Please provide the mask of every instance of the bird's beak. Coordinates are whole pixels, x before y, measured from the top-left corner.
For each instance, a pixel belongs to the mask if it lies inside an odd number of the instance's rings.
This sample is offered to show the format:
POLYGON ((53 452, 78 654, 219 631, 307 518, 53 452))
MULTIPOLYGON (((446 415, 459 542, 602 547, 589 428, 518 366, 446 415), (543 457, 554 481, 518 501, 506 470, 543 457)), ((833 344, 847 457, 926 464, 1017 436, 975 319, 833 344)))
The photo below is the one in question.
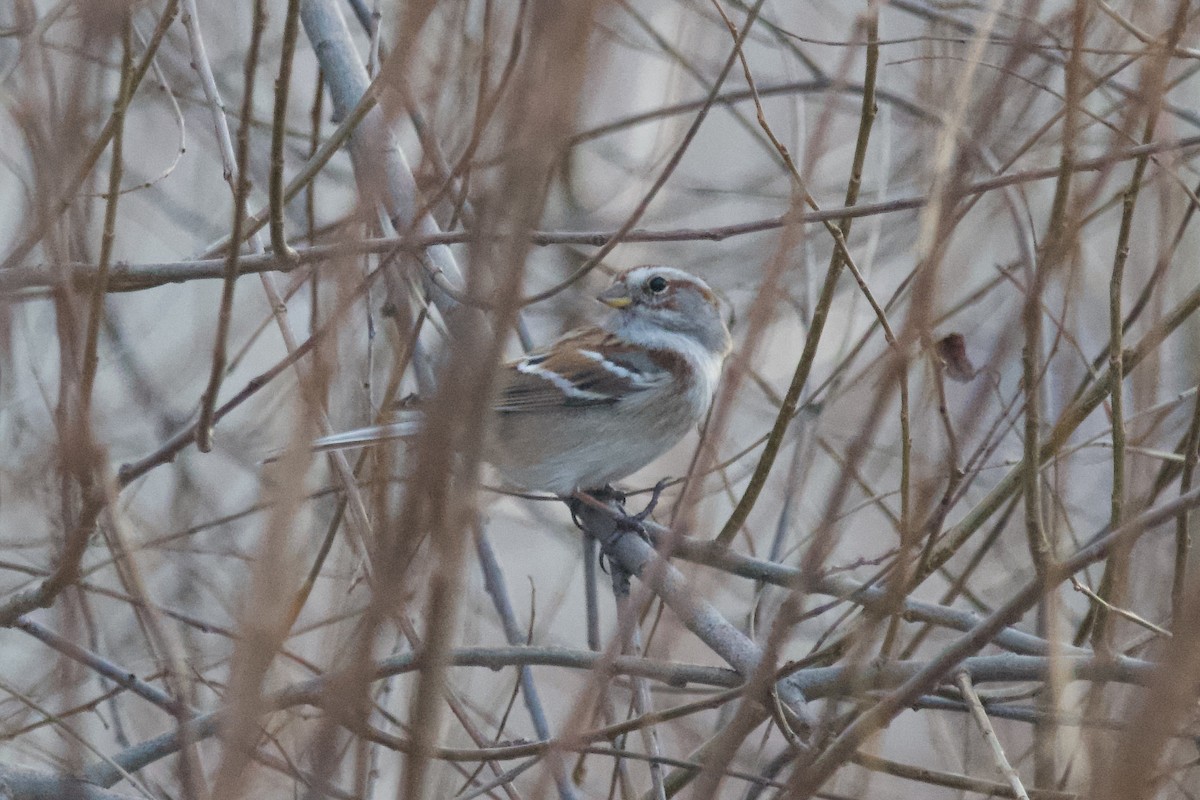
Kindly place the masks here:
POLYGON ((629 294, 628 289, 623 283, 615 283, 596 297, 599 301, 615 309, 622 309, 628 306, 632 303, 632 299, 629 294))

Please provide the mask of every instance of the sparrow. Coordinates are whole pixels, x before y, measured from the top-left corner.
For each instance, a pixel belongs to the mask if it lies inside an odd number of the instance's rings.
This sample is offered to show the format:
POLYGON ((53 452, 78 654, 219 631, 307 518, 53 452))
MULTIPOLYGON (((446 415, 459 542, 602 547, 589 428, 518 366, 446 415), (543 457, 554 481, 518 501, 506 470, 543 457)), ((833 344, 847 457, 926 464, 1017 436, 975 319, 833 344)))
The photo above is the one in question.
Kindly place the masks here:
MULTIPOLYGON (((645 466, 671 448, 705 418, 732 343, 715 295, 703 279, 668 266, 641 266, 622 272, 597 299, 614 310, 602 323, 569 332, 550 345, 504 365, 493 407, 494 418, 485 456, 513 489, 571 497, 577 492, 601 491, 645 466)), ((313 443, 317 451, 359 447, 415 434, 420 420, 406 420, 327 436, 313 443)))

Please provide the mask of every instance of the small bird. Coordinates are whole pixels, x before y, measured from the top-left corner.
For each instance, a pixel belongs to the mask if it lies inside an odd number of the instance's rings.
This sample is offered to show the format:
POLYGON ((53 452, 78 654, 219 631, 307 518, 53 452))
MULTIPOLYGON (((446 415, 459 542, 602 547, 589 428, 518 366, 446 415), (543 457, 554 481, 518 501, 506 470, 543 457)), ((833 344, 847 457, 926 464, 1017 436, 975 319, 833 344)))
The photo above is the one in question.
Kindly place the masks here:
MULTIPOLYGON (((665 453, 706 416, 732 341, 713 292, 704 281, 682 270, 664 266, 640 266, 620 274, 598 299, 616 311, 600 324, 569 332, 549 346, 504 365, 494 409, 496 416, 485 456, 513 488, 570 497, 577 491, 602 491, 665 453)), ((317 440, 313 446, 320 451, 362 446, 412 435, 420 422, 404 421, 337 434, 317 440)))

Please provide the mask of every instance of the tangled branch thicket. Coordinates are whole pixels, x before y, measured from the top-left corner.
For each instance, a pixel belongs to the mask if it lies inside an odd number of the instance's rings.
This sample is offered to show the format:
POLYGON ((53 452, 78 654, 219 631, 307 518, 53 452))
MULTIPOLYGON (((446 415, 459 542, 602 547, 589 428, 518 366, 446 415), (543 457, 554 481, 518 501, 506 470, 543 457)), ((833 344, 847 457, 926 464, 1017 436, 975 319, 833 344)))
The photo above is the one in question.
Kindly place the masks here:
POLYGON ((1197 234, 1199 11, 1185 1, 936 2, 370 2, 366 0, 14 0, 0 8, 3 192, 0 247, 0 542, 0 796, 15 798, 251 797, 420 798, 1194 797, 1199 794, 1200 562, 1189 535, 1200 443, 1197 234), (619 534, 614 505, 507 495, 479 462, 495 365, 600 313, 591 298, 616 270, 640 263, 674 264, 705 277, 719 292, 736 341, 706 426, 626 483, 631 510, 670 477, 644 538, 619 534), (383 420, 419 397, 427 422, 416 441, 317 457, 306 444, 319 435, 383 420))

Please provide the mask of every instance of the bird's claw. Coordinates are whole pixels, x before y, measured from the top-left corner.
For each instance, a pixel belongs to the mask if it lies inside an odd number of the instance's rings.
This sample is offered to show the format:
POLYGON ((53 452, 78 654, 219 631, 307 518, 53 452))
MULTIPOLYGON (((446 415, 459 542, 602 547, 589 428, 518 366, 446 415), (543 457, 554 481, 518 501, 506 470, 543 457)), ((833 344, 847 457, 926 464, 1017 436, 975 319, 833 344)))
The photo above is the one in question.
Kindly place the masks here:
POLYGON ((669 482, 669 479, 663 478, 656 483, 652 490, 651 498, 643 509, 631 518, 641 523, 648 519, 659 503, 663 491, 669 482))
POLYGON ((645 524, 659 503, 662 493, 668 482, 668 479, 662 479, 653 487, 650 500, 641 511, 635 514, 629 514, 625 509, 623 500, 618 503, 621 513, 616 519, 616 529, 613 536, 613 541, 625 533, 636 533, 644 542, 651 543, 645 524))
MULTIPOLYGON (((610 549, 625 533, 634 533, 645 542, 651 543, 645 523, 656 508, 669 479, 662 479, 653 487, 650 499, 644 508, 636 514, 629 514, 625 508, 626 494, 610 486, 588 491, 588 496, 601 503, 612 503, 616 506, 618 513, 614 514, 614 528, 611 535, 601 543, 603 551, 610 549)), ((582 530, 586 530, 578 514, 581 502, 577 497, 566 500, 574 524, 582 530)), ((601 558, 601 566, 605 573, 604 556, 602 551, 601 558)))

